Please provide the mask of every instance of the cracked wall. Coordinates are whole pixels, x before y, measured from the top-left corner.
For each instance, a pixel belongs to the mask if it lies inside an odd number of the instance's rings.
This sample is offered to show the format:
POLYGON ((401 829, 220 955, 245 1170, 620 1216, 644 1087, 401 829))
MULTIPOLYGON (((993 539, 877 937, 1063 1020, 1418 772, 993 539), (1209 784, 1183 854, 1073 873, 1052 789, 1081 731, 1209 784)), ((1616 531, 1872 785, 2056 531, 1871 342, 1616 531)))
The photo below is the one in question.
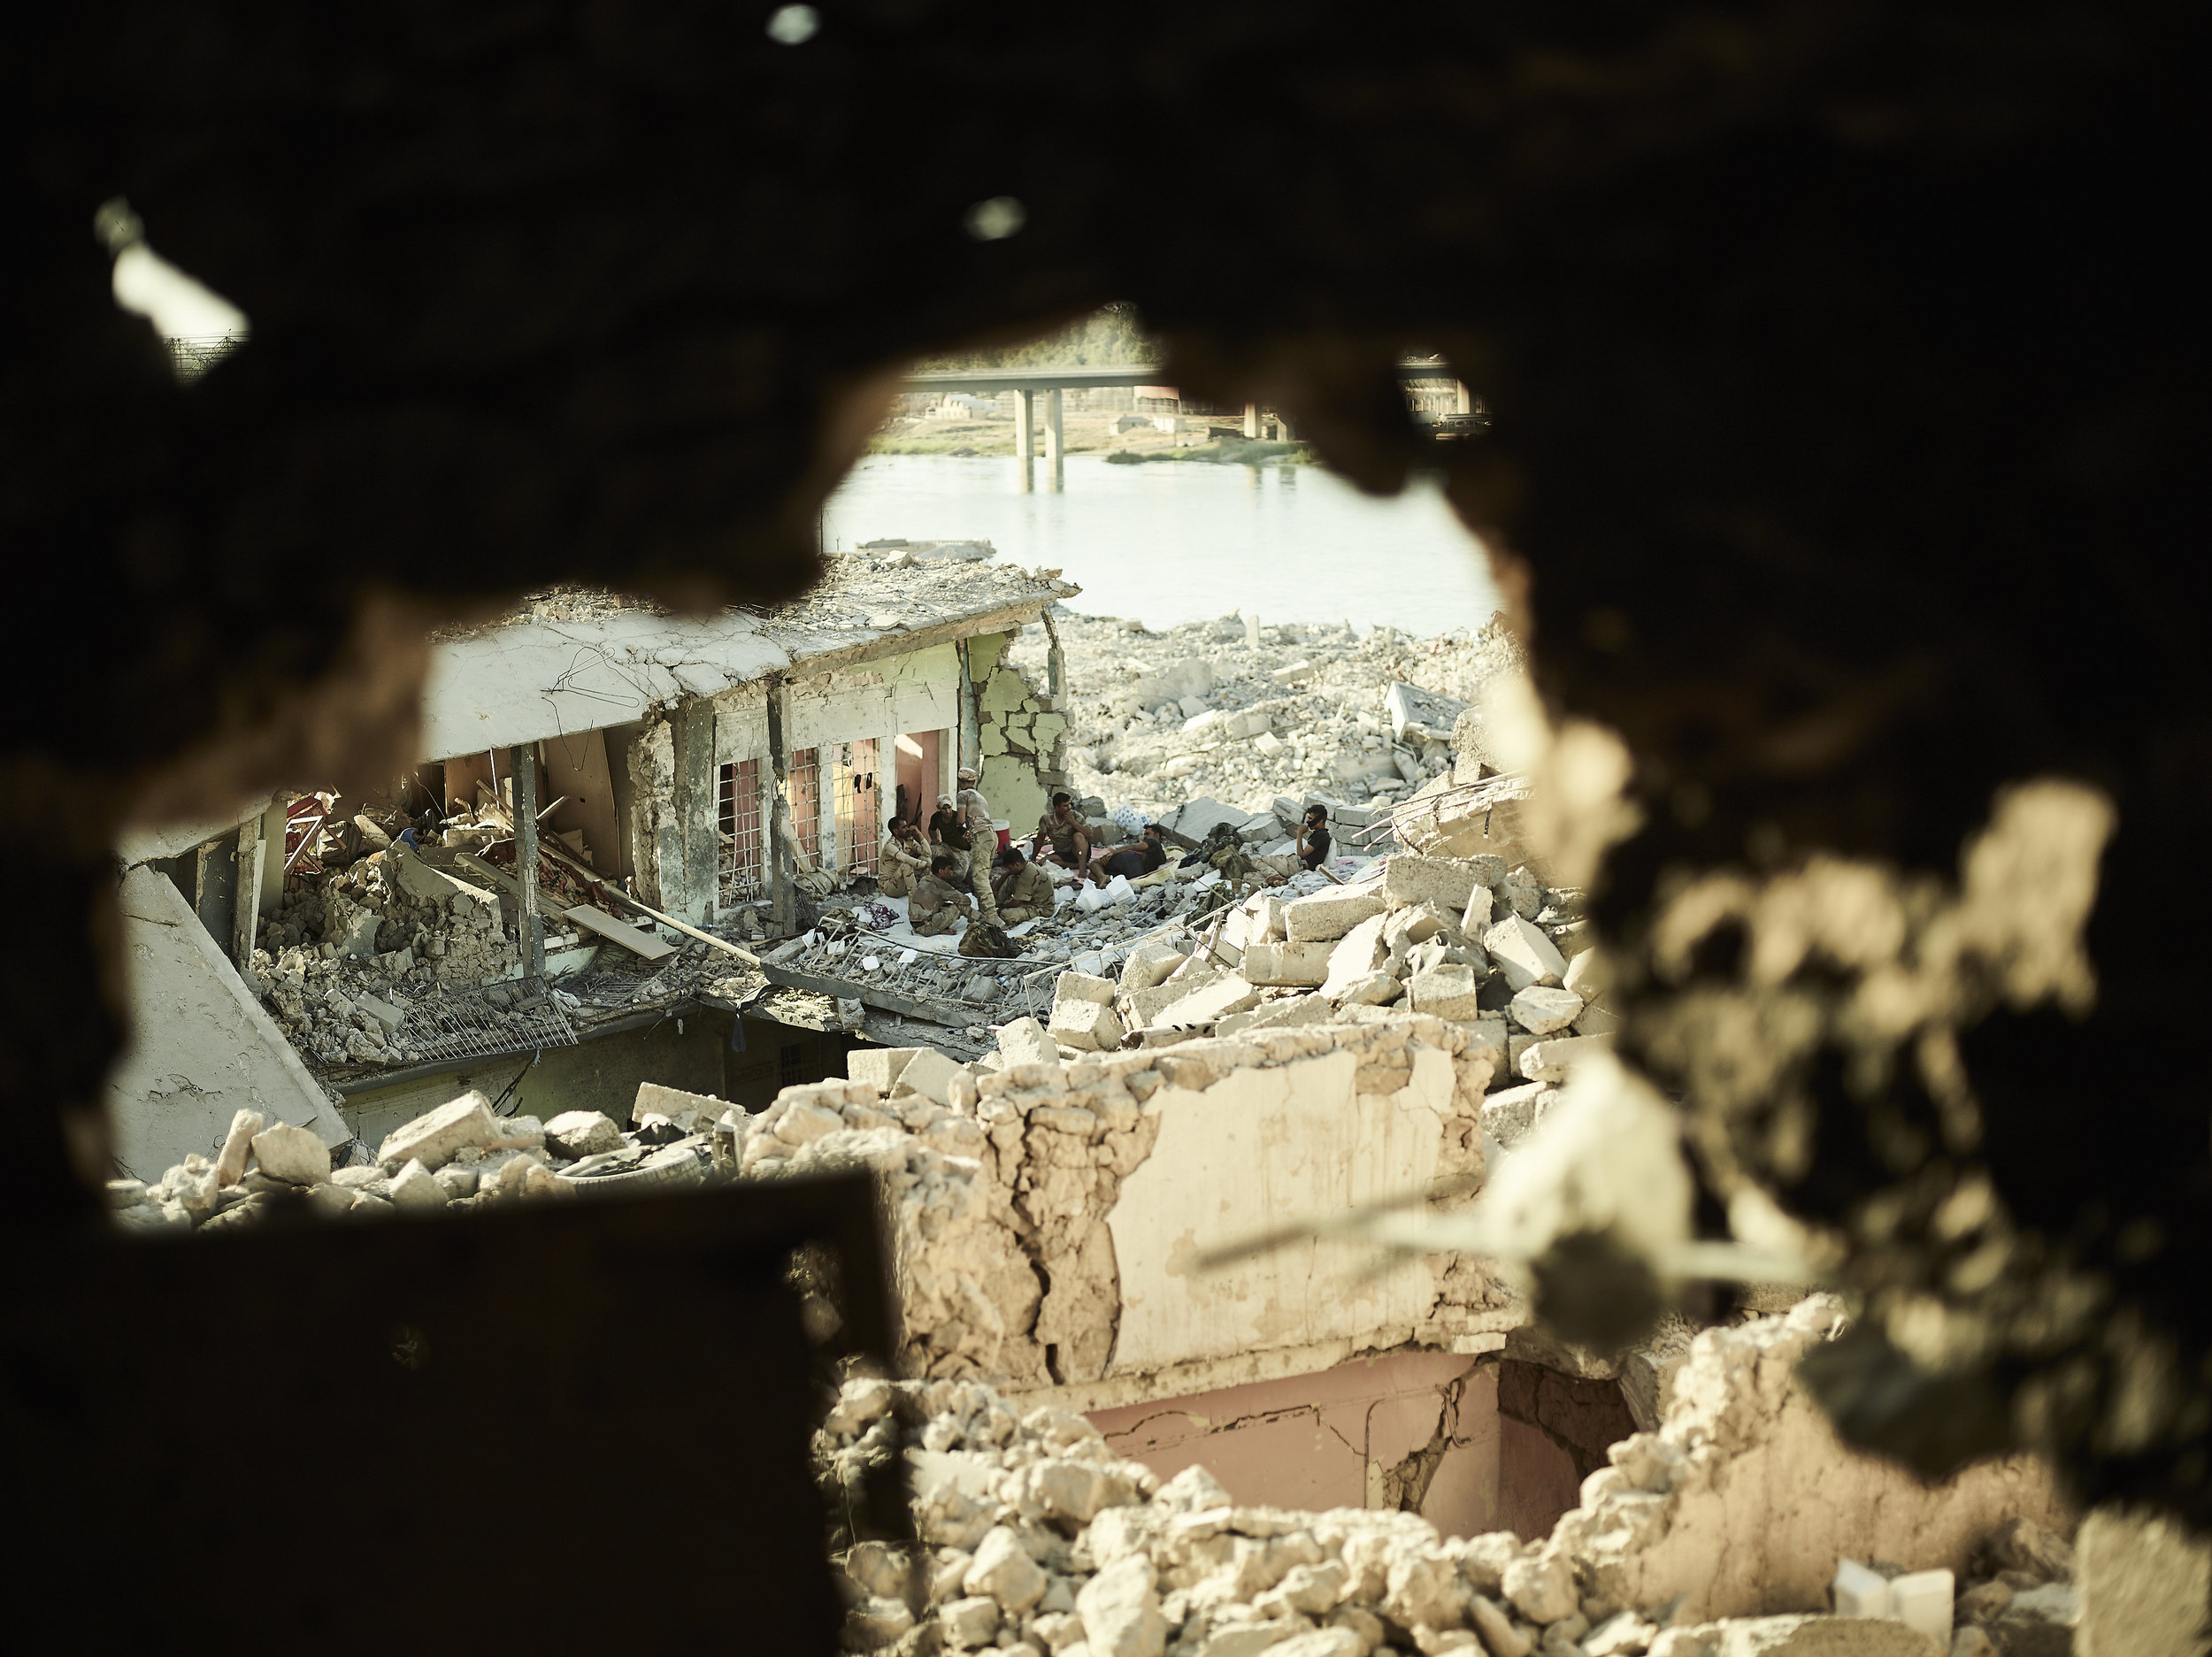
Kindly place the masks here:
POLYGON ((1481 1171, 1479 1111, 1489 1071, 1460 1027, 1417 1014, 1354 1024, 1320 1024, 1071 1062, 1021 1063, 942 1085, 958 1111, 912 1093, 886 1099, 864 1082, 789 1089, 748 1126, 741 1164, 755 1176, 860 1161, 878 1169, 893 1210, 904 1319, 902 1363, 916 1377, 974 1377, 1019 1388, 1055 1386, 1063 1402, 1085 1409, 1318 1371, 1362 1353, 1414 1347, 1470 1352, 1494 1347, 1525 1315, 1519 1296, 1485 1270, 1441 1256, 1416 1259, 1376 1277, 1358 1249, 1298 1243, 1217 1272, 1193 1270, 1196 1254, 1296 1217, 1481 1171))
POLYGON ((1047 810, 1052 791, 1068 786, 1064 756, 1067 720, 1052 696, 1040 692, 1004 654, 1018 634, 1011 632, 977 637, 968 643, 968 670, 976 694, 979 785, 995 814, 1008 822, 1015 837, 1026 832, 1047 810))

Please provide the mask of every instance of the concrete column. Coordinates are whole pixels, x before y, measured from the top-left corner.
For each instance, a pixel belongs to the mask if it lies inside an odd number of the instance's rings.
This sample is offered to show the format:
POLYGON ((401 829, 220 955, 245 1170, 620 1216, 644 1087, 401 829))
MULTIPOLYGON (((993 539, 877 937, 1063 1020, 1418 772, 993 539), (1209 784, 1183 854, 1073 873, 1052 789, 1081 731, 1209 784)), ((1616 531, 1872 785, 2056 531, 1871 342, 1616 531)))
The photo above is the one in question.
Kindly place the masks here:
POLYGON ((237 834, 237 891, 233 957, 242 977, 252 984, 251 959, 257 930, 265 855, 262 817, 257 817, 240 825, 237 834))
POLYGON ((239 889, 236 834, 223 836, 199 847, 194 854, 192 903, 196 915, 219 948, 234 943, 239 889))
POLYGON ((509 750, 513 801, 517 881, 518 896, 518 931, 526 957, 526 971, 530 979, 541 981, 545 976, 544 935, 539 884, 539 847, 536 817, 537 806, 536 761, 533 748, 519 745, 509 750))
POLYGON ((1064 451, 1064 395, 1061 388, 1054 387, 1045 393, 1045 417, 1046 457, 1048 463, 1056 466, 1062 459, 1064 451))
POLYGON ((1016 457, 1025 465, 1034 457, 1034 392, 1017 389, 1014 393, 1016 457))
POLYGON ((1279 411, 1276 411, 1275 418, 1278 441, 1288 443, 1295 441, 1289 420, 1279 411))
POLYGON ((1470 389, 1463 381, 1456 381, 1455 410, 1459 414, 1467 415, 1473 413, 1473 400, 1470 389))
POLYGON ((784 691, 781 683, 771 681, 766 702, 770 771, 767 856, 764 875, 771 899, 773 922, 779 930, 787 934, 795 924, 795 837, 789 795, 789 761, 784 736, 784 691))
POLYGON ((283 890, 285 848, 288 821, 285 804, 273 805, 260 818, 259 837, 265 847, 261 863, 261 877, 257 902, 257 910, 273 910, 280 902, 283 890))
POLYGON ((718 788, 715 763, 715 717, 712 701, 698 697, 682 704, 674 717, 675 787, 673 803, 683 861, 680 891, 672 871, 663 871, 662 894, 669 913, 697 924, 711 917, 718 893, 718 788))
POLYGON ((1260 410, 1256 403, 1248 403, 1245 405, 1244 417, 1244 434, 1248 440, 1256 441, 1261 437, 1262 432, 1260 410))

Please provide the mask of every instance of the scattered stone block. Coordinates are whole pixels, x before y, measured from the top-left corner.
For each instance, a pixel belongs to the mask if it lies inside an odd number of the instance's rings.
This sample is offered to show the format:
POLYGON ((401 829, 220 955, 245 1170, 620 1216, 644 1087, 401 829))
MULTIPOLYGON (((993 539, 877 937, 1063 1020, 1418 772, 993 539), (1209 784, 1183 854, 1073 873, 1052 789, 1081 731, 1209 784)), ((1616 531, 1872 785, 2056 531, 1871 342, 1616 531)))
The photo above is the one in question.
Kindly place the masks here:
POLYGON ((1586 948, 1570 957, 1562 978, 1563 986, 1575 993, 1586 1001, 1595 1000, 1609 986, 1609 978, 1601 953, 1594 948, 1586 948))
POLYGON ((1371 886, 1333 888, 1296 899, 1285 906, 1286 937, 1292 942, 1322 941, 1342 939, 1362 922, 1385 913, 1384 898, 1371 886))
POLYGON ((1148 1559, 1140 1554, 1120 1560, 1094 1576, 1076 1595, 1076 1615, 1081 1619, 1090 1657, 1164 1657, 1168 1625, 1159 1608, 1154 1567, 1148 1559))
POLYGON ((1517 992, 1508 1009, 1512 1018, 1532 1034, 1542 1036, 1564 1029, 1583 1015, 1585 1009, 1581 998, 1567 988, 1532 985, 1517 992))
POLYGON ((972 1596, 950 1601, 939 1608, 937 1624, 946 1646, 956 1651, 971 1651, 993 1644, 1001 1622, 1001 1608, 995 1599, 982 1596, 972 1596))
POLYGON ((1575 1063, 1598 1052, 1611 1050, 1612 1038, 1605 1036, 1550 1037, 1532 1041, 1518 1056, 1517 1072, 1529 1081, 1558 1082, 1566 1079, 1575 1063))
POLYGON ((1111 1007, 1096 1001, 1078 1000, 1055 1002, 1048 1032, 1059 1044, 1083 1051, 1111 1051, 1119 1047, 1124 1031, 1119 1018, 1111 1007))
POLYGON ((1230 975, 1188 995, 1164 1009, 1155 1023, 1170 1026, 1196 1027, 1213 1024, 1227 1016, 1248 1009, 1260 1002, 1260 993, 1240 976, 1230 975))
POLYGON ((1479 1111, 1483 1132, 1503 1148, 1509 1149, 1533 1128, 1557 1089, 1547 1083, 1525 1083, 1493 1091, 1486 1095, 1479 1111))
POLYGON ((434 1175, 419 1160, 411 1160, 390 1182, 389 1200, 396 1209, 424 1209, 443 1208, 450 1199, 449 1193, 434 1175))
POLYGON ((1164 981, 1189 958, 1187 953, 1155 939, 1135 946, 1123 964, 1119 986, 1122 993, 1127 994, 1152 987, 1164 981))
POLYGON ((329 1150, 318 1135, 307 1129, 280 1123, 251 1137, 251 1149, 263 1174, 294 1185, 312 1186, 329 1180, 331 1170, 329 1150))
POLYGON ((1061 972, 1055 986, 1055 1002, 1084 1001, 1104 1005, 1113 1001, 1118 986, 1113 980, 1075 970, 1061 972))
POLYGON ((1517 1559, 1502 1573, 1504 1596, 1522 1615, 1540 1625, 1557 1622, 1577 1613, 1578 1603, 1575 1578, 1570 1561, 1562 1554, 1549 1550, 1517 1559))
POLYGON ((571 1160, 620 1150, 625 1143, 620 1129, 611 1118, 599 1111, 576 1110, 559 1114, 544 1124, 544 1142, 548 1149, 561 1157, 571 1160))
POLYGON ((995 1037, 998 1051, 1007 1064, 1033 1063, 1049 1063, 1056 1072, 1060 1062, 1057 1044, 1048 1033, 1044 1026, 1033 1016, 1025 1016, 1000 1027, 995 1037))
POLYGON ((1322 995, 1333 1000, 1340 999, 1350 986, 1386 964, 1390 955, 1386 945, 1386 917, 1379 913, 1362 921, 1333 946, 1321 945, 1331 949, 1327 970, 1320 986, 1322 995))
POLYGON ((1463 1022, 1469 1036, 1469 1043, 1463 1057, 1486 1059, 1492 1066, 1494 1087, 1508 1078, 1509 1058, 1506 1026, 1502 1016, 1483 1015, 1463 1022))
POLYGON ((1202 963, 1193 963, 1191 968, 1155 986, 1129 993, 1125 998, 1130 1010, 1126 1025, 1130 1028, 1142 1028, 1149 1025, 1162 1010, 1198 989, 1219 980, 1224 975, 1217 970, 1202 963))
POLYGON ((1478 998, 1480 986, 1470 967, 1455 963, 1447 963, 1413 976, 1408 987, 1414 1010, 1454 1021, 1471 1020, 1479 1016, 1478 998))
POLYGON ((1326 981, 1335 947, 1326 942, 1297 943, 1259 941, 1248 945, 1243 957, 1241 975, 1248 983, 1275 986, 1285 985, 1317 986, 1326 981))
POLYGON ((397 1167, 411 1160, 419 1160, 434 1173, 464 1148, 488 1149, 503 1142, 503 1125, 492 1115, 484 1093, 472 1090, 394 1132, 379 1149, 378 1161, 388 1167, 397 1167))
POLYGON ((266 1119, 261 1112, 242 1109, 236 1111, 214 1163, 219 1186, 234 1185, 243 1174, 246 1162, 251 1152, 253 1137, 262 1131, 266 1119))
POLYGON ((914 1056, 925 1049, 913 1047, 857 1047, 851 1050, 847 1057, 849 1079, 867 1084, 887 1097, 892 1093, 903 1070, 914 1056))
POLYGON ((1463 911, 1479 887, 1471 862, 1400 854, 1386 859, 1383 893, 1390 907, 1396 908, 1432 903, 1455 912, 1463 911))
POLYGON ((1618 1030, 1621 1024, 1619 1017, 1606 1007, 1594 1002, 1588 1005, 1574 1021, 1573 1027, 1577 1034, 1586 1036, 1608 1035, 1618 1030))
POLYGON ((366 1015, 388 1034, 396 1032, 404 1022, 405 1015, 400 1009, 377 997, 362 993, 352 997, 356 1008, 366 1015))
POLYGON ((902 1070, 897 1085, 900 1091, 916 1093, 949 1109, 951 1079, 962 1069, 955 1061, 933 1048, 924 1047, 914 1054, 902 1070))
POLYGON ((1506 978, 1509 986, 1515 993, 1532 985, 1559 986, 1567 963, 1548 939, 1532 922, 1517 916, 1509 916, 1491 926, 1482 936, 1482 946, 1506 978))
POLYGON ((1398 1000, 1404 988, 1395 976, 1386 970, 1378 970, 1366 975, 1348 986, 1339 1001, 1346 1008, 1359 1006, 1386 1006, 1398 1000))

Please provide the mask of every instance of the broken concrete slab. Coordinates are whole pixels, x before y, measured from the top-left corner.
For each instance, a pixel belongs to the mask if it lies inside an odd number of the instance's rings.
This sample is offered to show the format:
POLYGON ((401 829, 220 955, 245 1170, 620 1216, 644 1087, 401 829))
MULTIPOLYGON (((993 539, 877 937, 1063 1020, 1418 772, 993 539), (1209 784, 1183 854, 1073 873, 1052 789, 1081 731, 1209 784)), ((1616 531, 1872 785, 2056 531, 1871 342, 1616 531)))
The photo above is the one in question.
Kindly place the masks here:
POLYGON ((1609 1036, 1549 1037, 1534 1041, 1518 1055, 1517 1072, 1529 1081, 1556 1082, 1566 1080, 1575 1064, 1596 1054, 1609 1052, 1614 1043, 1609 1036))
POLYGON ((1570 989, 1532 985, 1516 993, 1508 1009, 1514 1020, 1530 1032, 1542 1037, 1568 1027, 1585 1012, 1583 1000, 1570 989))
POLYGON ((1811 1614, 1736 1619, 1661 1631, 1651 1647, 1651 1657, 1947 1657, 1947 1647, 1928 1636, 1887 1620, 1811 1614))
POLYGON ((1594 948, 1585 948, 1570 958, 1562 979, 1563 986, 1575 993, 1586 1001, 1597 999, 1609 986, 1609 979, 1601 952, 1594 948))
POLYGON ((847 1068, 849 1079, 867 1083, 887 1096, 893 1092, 903 1070, 916 1055, 926 1049, 917 1047, 856 1047, 847 1054, 847 1068))
POLYGON ((1396 1001, 1402 993, 1403 986, 1395 976, 1386 970, 1377 970, 1360 978, 1348 986, 1338 999, 1341 1005, 1348 1008, 1361 1006, 1382 1007, 1396 1001))
POLYGON ((1154 1023, 1171 1027, 1199 1027, 1213 1024, 1224 1017, 1255 1007, 1262 998, 1258 990, 1240 976, 1230 975, 1187 996, 1164 1009, 1154 1023))
MULTIPOLYGON (((918 1093, 939 1104, 949 1107, 953 1077, 964 1073, 956 1062, 935 1048, 923 1047, 914 1054, 902 1069, 897 1082, 898 1092, 918 1093)), ((831 1114, 838 1127, 843 1124, 831 1114)))
POLYGON ((1133 947, 1123 963, 1119 987, 1125 994, 1152 987, 1164 981, 1189 958, 1187 952, 1158 940, 1142 941, 1133 947))
POLYGON ((1331 948, 1327 970, 1320 986, 1322 995, 1333 1000, 1341 999, 1352 986, 1386 964, 1390 954, 1385 943, 1386 917, 1379 912, 1363 920, 1333 946, 1318 946, 1331 948))
POLYGON ((295 1185, 311 1186, 328 1180, 332 1172, 329 1149, 317 1134, 308 1130, 280 1123, 253 1136, 251 1142, 254 1156, 263 1174, 295 1185))
POLYGON ((1219 970, 1194 959, 1175 974, 1156 985, 1129 993, 1124 998, 1129 1006, 1126 1028, 1141 1028, 1151 1024, 1161 1010, 1207 985, 1218 981, 1224 975, 1219 970))
POLYGON ((472 1090, 411 1122, 387 1137, 378 1152, 378 1161, 388 1168, 397 1168, 409 1160, 420 1160, 434 1174, 464 1148, 488 1149, 501 1143, 504 1130, 490 1112, 488 1101, 481 1092, 472 1090))
POLYGON ((1385 899, 1392 908, 1432 903, 1456 913, 1465 909, 1479 885, 1472 862, 1399 854, 1389 858, 1386 864, 1383 886, 1385 899))
POLYGON ((1479 997, 1480 986, 1471 968, 1458 963, 1447 963, 1412 975, 1408 986, 1414 1010, 1454 1021, 1470 1021, 1479 1015, 1479 997))
POLYGON ((405 1021, 405 1015, 401 1009, 377 997, 363 993, 357 993, 350 997, 354 1007, 376 1022, 388 1034, 396 1032, 405 1021))
POLYGON ((266 1120, 261 1112, 241 1109, 234 1115, 214 1164, 219 1185, 224 1186, 236 1184, 242 1174, 250 1154, 252 1138, 262 1131, 266 1120))
POLYGON ((1000 1027, 996 1033, 996 1044, 999 1052, 1007 1064, 1043 1063, 1057 1068, 1060 1062, 1057 1045, 1034 1016, 1025 1016, 1000 1027))
POLYGON ((1085 1051, 1110 1051, 1118 1047, 1124 1032, 1120 1020, 1111 1007, 1091 1000, 1057 1001, 1053 1008, 1048 1033, 1062 1045, 1085 1051))
MULTIPOLYGON (((728 1102, 715 1096, 686 1091, 656 1083, 641 1083, 634 1098, 631 1116, 632 1123, 640 1123, 649 1114, 663 1116, 685 1132, 703 1132, 729 1108, 728 1102)), ((509 1120, 506 1130, 511 1135, 519 1131, 518 1124, 529 1119, 517 1118, 509 1120)))
POLYGON ((1508 916, 1487 929, 1482 935, 1482 946, 1504 975, 1510 988, 1517 993, 1532 985, 1559 986, 1567 964, 1548 937, 1533 923, 1517 916, 1508 916))
POLYGON ((610 1117, 596 1110, 576 1110, 558 1114, 544 1124, 545 1145, 556 1155, 572 1161, 622 1149, 625 1143, 620 1129, 610 1117))
POLYGON ((1327 978, 1335 946, 1325 941, 1299 943, 1256 941, 1247 946, 1241 964, 1241 976, 1252 984, 1319 986, 1327 978))
POLYGON ((1482 1104, 1480 1117, 1483 1132, 1502 1148, 1509 1149, 1534 1127, 1558 1091, 1553 1084, 1537 1082, 1502 1087, 1486 1093, 1482 1104))
POLYGON ((1320 941, 1341 939, 1364 920, 1383 914, 1386 907, 1382 895, 1369 886, 1334 888, 1296 899, 1284 907, 1286 939, 1294 942, 1320 941))
POLYGON ((391 1180, 388 1196, 395 1208, 424 1209, 444 1208, 449 1200, 449 1192, 419 1160, 410 1160, 391 1180))
POLYGON ((1054 997, 1056 1002, 1085 1001, 1103 1005, 1112 1002, 1118 986, 1113 980, 1077 970, 1061 972, 1056 981, 1054 997))

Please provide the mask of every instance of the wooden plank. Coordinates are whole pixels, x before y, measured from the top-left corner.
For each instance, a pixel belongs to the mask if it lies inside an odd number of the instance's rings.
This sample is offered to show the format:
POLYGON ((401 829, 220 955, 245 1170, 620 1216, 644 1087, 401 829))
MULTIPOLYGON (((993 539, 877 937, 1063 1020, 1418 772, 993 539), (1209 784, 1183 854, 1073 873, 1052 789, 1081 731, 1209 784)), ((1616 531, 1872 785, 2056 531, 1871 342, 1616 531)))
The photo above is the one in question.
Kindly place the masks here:
MULTIPOLYGON (((476 873, 514 897, 518 904, 521 901, 518 884, 511 873, 491 865, 470 853, 465 851, 457 854, 455 860, 457 863, 476 873)), ((541 912, 557 917, 565 917, 570 910, 540 888, 541 912)))
POLYGON ((580 864, 552 846, 541 846, 541 851, 588 882, 604 884, 611 898, 716 948, 756 966, 759 964, 757 955, 647 905, 605 881, 605 878, 580 864))
POLYGON ((566 918, 600 936, 620 945, 650 963, 677 953, 675 947, 614 919, 590 904, 570 907, 565 913, 566 918))

